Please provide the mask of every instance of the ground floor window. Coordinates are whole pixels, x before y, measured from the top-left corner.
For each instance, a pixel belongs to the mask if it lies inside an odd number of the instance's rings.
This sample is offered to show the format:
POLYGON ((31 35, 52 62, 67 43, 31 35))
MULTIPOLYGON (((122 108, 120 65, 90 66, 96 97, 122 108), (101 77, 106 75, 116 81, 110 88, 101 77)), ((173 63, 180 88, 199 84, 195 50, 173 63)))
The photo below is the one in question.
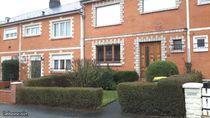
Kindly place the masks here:
POLYGON ((202 35, 200 36, 194 36, 193 39, 193 45, 194 47, 193 48, 194 52, 199 52, 208 51, 208 36, 206 35, 202 35))
POLYGON ((120 44, 113 44, 115 45, 110 45, 96 46, 96 50, 98 51, 96 51, 97 55, 96 57, 97 57, 96 59, 97 63, 120 63, 120 44))
POLYGON ((67 55, 53 55, 52 57, 53 61, 53 65, 52 68, 53 66, 53 71, 67 71, 71 70, 71 56, 66 54, 67 55))
POLYGON ((183 49, 182 45, 183 47, 182 40, 183 39, 177 39, 173 40, 173 49, 174 51, 178 50, 182 51, 183 49))

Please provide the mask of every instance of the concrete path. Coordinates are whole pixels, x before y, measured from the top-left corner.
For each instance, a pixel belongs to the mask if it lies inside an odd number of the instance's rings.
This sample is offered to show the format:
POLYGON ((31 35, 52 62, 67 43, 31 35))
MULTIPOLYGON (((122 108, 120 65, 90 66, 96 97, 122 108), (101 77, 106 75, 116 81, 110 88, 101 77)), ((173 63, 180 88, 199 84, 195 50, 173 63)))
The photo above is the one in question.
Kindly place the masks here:
POLYGON ((98 111, 91 112, 89 111, 75 111, 67 109, 59 108, 55 108, 42 106, 26 105, 16 105, 0 104, 0 118, 23 118, 24 115, 27 115, 24 117, 33 118, 141 118, 140 116, 129 114, 125 114, 121 112, 120 106, 118 102, 115 102, 111 104, 98 111), (12 116, 4 116, 4 114, 9 115, 7 114, 12 112, 15 113, 21 113, 22 117, 12 116))

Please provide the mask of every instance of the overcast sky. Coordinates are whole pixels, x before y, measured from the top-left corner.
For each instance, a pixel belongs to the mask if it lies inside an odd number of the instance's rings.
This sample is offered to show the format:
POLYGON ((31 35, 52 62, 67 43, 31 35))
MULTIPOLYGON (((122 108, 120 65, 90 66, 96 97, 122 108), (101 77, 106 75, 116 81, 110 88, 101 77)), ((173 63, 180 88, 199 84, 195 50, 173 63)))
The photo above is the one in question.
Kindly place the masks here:
MULTIPOLYGON (((0 9, 0 20, 4 20, 5 17, 13 17, 21 14, 24 13, 37 10, 41 9, 48 8, 49 4, 49 0, 1 0, 0 9)), ((78 1, 79 0, 61 0, 61 3, 64 4, 65 4, 78 1)))

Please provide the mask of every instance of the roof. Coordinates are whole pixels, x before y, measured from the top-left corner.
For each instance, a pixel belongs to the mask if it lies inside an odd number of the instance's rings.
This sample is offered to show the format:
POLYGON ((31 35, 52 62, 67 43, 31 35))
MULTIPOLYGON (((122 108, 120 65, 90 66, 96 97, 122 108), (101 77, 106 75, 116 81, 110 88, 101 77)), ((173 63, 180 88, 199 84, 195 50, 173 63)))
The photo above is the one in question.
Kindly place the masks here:
POLYGON ((0 21, 0 23, 1 25, 6 24, 14 23, 16 22, 23 21, 31 19, 41 18, 43 17, 55 15, 69 12, 78 11, 82 8, 80 4, 80 2, 74 2, 76 3, 71 3, 63 5, 59 6, 61 7, 53 8, 49 8, 35 11, 26 13, 18 16, 12 17, 9 21, 9 23, 6 22, 6 20, 2 21, 0 21), (43 14, 44 12, 44 16, 43 14))

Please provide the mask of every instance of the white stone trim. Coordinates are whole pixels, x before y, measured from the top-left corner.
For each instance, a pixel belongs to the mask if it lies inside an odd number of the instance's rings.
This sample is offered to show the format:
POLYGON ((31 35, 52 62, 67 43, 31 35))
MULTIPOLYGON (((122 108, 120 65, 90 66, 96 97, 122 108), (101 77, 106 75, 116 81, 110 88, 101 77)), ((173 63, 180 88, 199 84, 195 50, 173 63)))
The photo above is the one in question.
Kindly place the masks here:
POLYGON ((129 34, 115 35, 109 36, 95 37, 86 38, 85 41, 99 40, 108 39, 122 38, 133 37, 142 36, 153 35, 164 34, 175 33, 186 32, 186 29, 176 29, 174 30, 157 31, 145 32, 141 32, 134 34, 129 34))
POLYGON ((30 70, 31 64, 31 57, 34 56, 40 56, 41 58, 41 72, 41 76, 44 76, 44 60, 43 61, 42 59, 44 59, 44 55, 43 53, 38 53, 37 55, 37 52, 32 53, 34 54, 24 54, 26 53, 23 54, 27 59, 28 60, 27 65, 27 70, 28 78, 31 79, 31 68, 30 70))
POLYGON ((138 5, 139 7, 138 8, 138 12, 139 10, 140 14, 144 14, 158 12, 170 10, 177 9, 180 7, 182 0, 176 0, 176 6, 174 8, 162 9, 152 11, 146 12, 143 11, 143 0, 137 0, 139 1, 138 5))
POLYGON ((185 48, 185 41, 184 36, 177 36, 173 37, 170 37, 170 48, 169 46, 171 53, 175 53, 184 52, 185 48), (181 38, 182 44, 182 50, 173 50, 173 46, 171 45, 173 45, 173 41, 176 40, 180 40, 181 38))
POLYGON ((137 37, 137 38, 134 42, 135 47, 134 50, 134 56, 135 54, 134 61, 135 59, 134 64, 135 65, 134 68, 139 75, 140 75, 140 43, 149 42, 153 42, 160 41, 161 43, 161 60, 164 61, 165 61, 167 57, 166 54, 167 53, 166 46, 166 38, 163 36, 154 36, 156 37, 150 36, 152 37, 141 38, 137 37))
POLYGON ((119 3, 121 7, 121 11, 120 9, 121 13, 120 12, 121 16, 121 19, 120 17, 121 21, 120 23, 121 25, 124 21, 124 0, 105 0, 103 1, 94 3, 93 5, 92 3, 92 25, 93 27, 97 27, 96 20, 96 11, 97 7, 107 6, 110 5, 119 3))
POLYGON ((38 36, 42 34, 42 23, 40 22, 36 23, 32 22, 29 24, 27 24, 23 25, 22 30, 22 36, 25 37, 29 37, 38 36), (30 36, 25 35, 25 28, 28 27, 33 26, 34 25, 39 25, 40 30, 38 31, 40 31, 39 34, 35 35, 28 35, 30 36))
POLYGON ((74 37, 74 17, 69 17, 65 18, 61 17, 58 19, 50 20, 49 23, 49 38, 50 40, 54 39, 58 39, 69 38, 70 39, 74 37), (66 37, 54 37, 52 31, 53 33, 53 25, 52 27, 53 22, 65 21, 66 20, 70 20, 71 28, 70 27, 71 32, 71 36, 69 37, 70 36, 66 37))
POLYGON ((58 73, 56 72, 60 73, 65 72, 67 71, 55 71, 51 68, 54 68, 52 67, 53 65, 53 61, 52 56, 55 55, 71 55, 72 59, 71 60, 72 67, 71 65, 71 71, 73 71, 73 67, 74 57, 74 52, 65 52, 59 51, 61 52, 53 53, 49 53, 49 66, 48 64, 49 73, 58 73))
MULTIPOLYGON (((120 61, 122 62, 118 63, 111 63, 108 65, 113 66, 121 66, 125 64, 124 59, 124 54, 125 50, 124 45, 125 45, 124 43, 124 39, 110 39, 112 40, 108 40, 94 41, 92 43, 92 60, 96 60, 96 46, 108 45, 119 44, 120 44, 120 58, 121 60, 120 61)), ((107 66, 107 64, 105 63, 103 64, 99 64, 102 66, 107 66)))
POLYGON ((196 36, 193 36, 193 52, 207 52, 208 50, 208 35, 200 35, 196 36), (197 45, 197 39, 199 38, 204 38, 205 40, 204 44, 205 43, 204 45, 206 46, 202 48, 198 48, 197 45))
POLYGON ((191 28, 190 31, 201 31, 210 30, 210 27, 201 27, 197 28, 191 28))

